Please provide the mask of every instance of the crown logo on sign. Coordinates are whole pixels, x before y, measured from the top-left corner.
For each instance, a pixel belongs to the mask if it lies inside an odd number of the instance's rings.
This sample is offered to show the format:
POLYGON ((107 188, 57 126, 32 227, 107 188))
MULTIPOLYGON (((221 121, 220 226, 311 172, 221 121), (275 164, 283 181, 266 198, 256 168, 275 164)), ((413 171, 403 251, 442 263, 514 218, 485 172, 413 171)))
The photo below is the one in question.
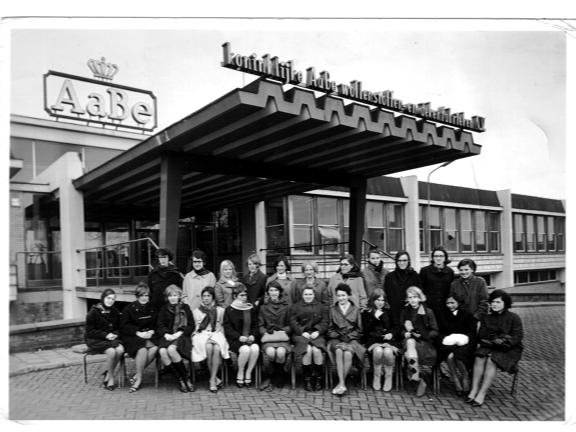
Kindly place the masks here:
POLYGON ((115 75, 119 71, 119 67, 115 64, 107 63, 105 58, 103 57, 99 60, 92 59, 88 60, 87 64, 90 69, 93 73, 94 77, 99 79, 111 81, 115 75))

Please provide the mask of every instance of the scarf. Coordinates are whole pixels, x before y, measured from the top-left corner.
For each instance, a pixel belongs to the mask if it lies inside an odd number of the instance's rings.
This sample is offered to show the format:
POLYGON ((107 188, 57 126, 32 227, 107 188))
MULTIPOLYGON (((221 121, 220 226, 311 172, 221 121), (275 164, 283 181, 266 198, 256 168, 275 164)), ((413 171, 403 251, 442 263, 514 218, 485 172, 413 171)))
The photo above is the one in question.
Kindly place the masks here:
POLYGON ((244 303, 236 298, 231 305, 232 308, 239 310, 243 312, 242 323, 242 336, 246 336, 246 337, 250 335, 251 321, 251 310, 254 306, 250 303, 244 303))
POLYGON ((350 270, 348 273, 341 273, 343 280, 345 281, 350 278, 356 278, 361 276, 360 273, 360 268, 355 264, 350 270))
POLYGON ((183 305, 179 303, 175 305, 169 304, 168 308, 170 312, 174 314, 174 320, 173 324, 172 333, 174 333, 188 325, 187 315, 186 314, 183 305))
POLYGON ((209 274, 210 272, 206 269, 203 266, 202 269, 198 270, 193 269, 194 273, 199 276, 203 276, 209 274))
POLYGON ((198 330, 200 332, 204 330, 210 326, 211 330, 214 331, 216 327, 217 314, 217 310, 213 303, 208 307, 202 304, 199 306, 199 310, 205 315, 200 324, 198 330))
POLYGON ((375 271, 379 273, 383 272, 382 271, 384 262, 381 260, 379 264, 376 266, 371 263, 368 263, 369 266, 375 271))

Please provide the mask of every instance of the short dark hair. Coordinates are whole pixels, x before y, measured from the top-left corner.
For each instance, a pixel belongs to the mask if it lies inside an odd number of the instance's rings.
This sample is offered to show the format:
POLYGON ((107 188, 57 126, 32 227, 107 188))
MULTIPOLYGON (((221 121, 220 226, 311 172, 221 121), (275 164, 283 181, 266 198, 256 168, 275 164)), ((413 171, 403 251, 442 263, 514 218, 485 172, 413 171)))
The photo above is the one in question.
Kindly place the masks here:
POLYGON ((373 246, 369 248, 368 253, 368 257, 369 257, 371 253, 375 253, 379 255, 381 255, 379 248, 373 246))
POLYGON ((168 257, 170 261, 172 261, 174 257, 172 252, 170 249, 164 248, 160 248, 156 250, 155 255, 157 258, 161 256, 166 256, 168 257))
POLYGON ((473 259, 466 258, 464 259, 462 259, 458 264, 457 268, 459 269, 463 266, 468 265, 472 270, 474 273, 476 270, 477 266, 473 259))
POLYGON ((435 252, 439 251, 443 253, 445 258, 444 261, 445 265, 448 265, 451 261, 449 258, 448 253, 444 247, 442 246, 438 246, 434 248, 431 253, 431 264, 434 264, 434 260, 433 259, 435 252))
POLYGON ((142 296, 143 295, 150 294, 150 290, 148 286, 144 281, 140 281, 137 286, 135 290, 135 295, 137 298, 142 296))
POLYGON ((101 294, 100 299, 102 303, 106 297, 111 294, 115 295, 115 291, 113 289, 109 288, 106 288, 101 294))
POLYGON ((204 265, 206 265, 207 261, 207 255, 201 250, 197 249, 192 252, 192 258, 201 259, 202 259, 204 265))
POLYGON ((496 289, 490 293, 488 300, 490 304, 494 299, 501 298, 504 303, 504 306, 506 310, 511 308, 512 304, 512 300, 510 295, 505 291, 502 289, 496 289))
POLYGON ((207 286, 203 288, 201 292, 201 297, 206 292, 210 293, 213 299, 215 298, 215 288, 211 286, 207 286))
POLYGON ((340 291, 345 291, 349 297, 351 294, 351 290, 349 286, 347 284, 343 283, 340 283, 336 286, 335 291, 335 292, 340 291))
POLYGON ((240 283, 236 283, 238 284, 233 288, 232 293, 233 298, 236 298, 238 295, 239 294, 243 292, 247 292, 247 288, 244 284, 240 283))
POLYGON ((291 271, 291 267, 289 262, 287 258, 284 256, 280 256, 275 260, 274 265, 274 270, 275 272, 276 268, 280 262, 282 262, 284 263, 286 267, 286 271, 291 271))
POLYGON ((268 292, 270 287, 273 287, 279 290, 281 295, 284 291, 284 289, 282 286, 277 280, 273 280, 267 285, 265 290, 267 294, 268 292))
POLYGON ((410 268, 411 264, 411 259, 410 255, 407 251, 403 250, 396 252, 396 254, 394 260, 397 266, 398 259, 399 260, 402 255, 406 255, 408 259, 408 265, 410 268))
POLYGON ((453 292, 454 293, 450 293, 446 298, 447 299, 452 298, 458 303, 459 307, 459 309, 462 309, 464 304, 465 304, 465 300, 464 296, 461 295, 453 292))

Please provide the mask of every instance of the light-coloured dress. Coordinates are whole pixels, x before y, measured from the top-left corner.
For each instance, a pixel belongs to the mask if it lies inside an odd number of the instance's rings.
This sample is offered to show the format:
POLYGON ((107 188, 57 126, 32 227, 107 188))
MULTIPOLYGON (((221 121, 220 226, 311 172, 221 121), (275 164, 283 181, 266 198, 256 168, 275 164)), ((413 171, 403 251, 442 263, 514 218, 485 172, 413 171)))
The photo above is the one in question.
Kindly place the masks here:
POLYGON ((194 309, 192 313, 194 318, 196 331, 192 335, 192 362, 201 362, 207 358, 206 349, 206 344, 210 338, 220 347, 222 358, 227 359, 229 358, 229 346, 225 336, 223 328, 224 308, 216 306, 217 315, 215 328, 207 327, 205 330, 198 332, 200 325, 206 316, 207 315, 198 308, 194 309))

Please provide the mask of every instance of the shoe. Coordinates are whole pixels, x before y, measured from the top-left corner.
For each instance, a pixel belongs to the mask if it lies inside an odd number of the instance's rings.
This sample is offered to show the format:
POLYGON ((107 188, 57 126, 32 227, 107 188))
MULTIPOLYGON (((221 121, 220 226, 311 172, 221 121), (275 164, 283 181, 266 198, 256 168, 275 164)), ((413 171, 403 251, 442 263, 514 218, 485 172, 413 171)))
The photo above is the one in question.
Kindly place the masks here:
POLYGON ((347 389, 345 386, 341 385, 337 385, 332 391, 332 394, 339 396, 342 396, 347 393, 347 389))
POLYGON ((188 392, 193 392, 195 391, 195 387, 194 385, 189 378, 186 378, 184 381, 185 384, 187 388, 188 392))
POLYGON ((416 394, 417 397, 423 397, 426 392, 427 383, 422 379, 420 379, 417 389, 416 394))
POLYGON ((134 376, 133 376, 129 378, 129 382, 132 386, 136 381, 136 380, 134 376))
POLYGON ((245 387, 252 387, 252 383, 253 384, 251 379, 245 379, 244 382, 245 387))
POLYGON ((102 378, 103 376, 103 381, 102 383, 105 387, 107 384, 107 382, 108 380, 106 376, 107 376, 107 371, 106 371, 101 374, 102 378))
POLYGON ((236 385, 239 389, 240 388, 244 387, 245 383, 244 380, 237 379, 236 381, 236 385))
POLYGON ((473 408, 474 407, 480 407, 483 405, 483 401, 482 403, 475 401, 477 400, 472 400, 471 404, 473 408))
POLYGON ((474 399, 469 397, 466 397, 465 402, 465 403, 470 404, 474 402, 474 399))
POLYGON ((138 385, 133 384, 129 389, 128 393, 134 393, 138 391, 140 389, 141 385, 142 384, 138 385))
POLYGON ((259 389, 261 391, 268 389, 271 385, 270 379, 266 378, 262 383, 262 384, 259 389))
POLYGON ((223 388, 223 384, 224 385, 222 380, 218 378, 216 378, 216 387, 219 389, 223 388))
POLYGON ((104 387, 108 390, 111 391, 115 390, 116 386, 117 388, 116 384, 110 384, 106 383, 104 387))
POLYGON ((456 395, 459 397, 463 397, 465 393, 463 390, 456 390, 456 395))
POLYGON ((184 393, 188 393, 189 391, 189 390, 184 380, 180 379, 177 382, 178 387, 181 392, 184 393))

